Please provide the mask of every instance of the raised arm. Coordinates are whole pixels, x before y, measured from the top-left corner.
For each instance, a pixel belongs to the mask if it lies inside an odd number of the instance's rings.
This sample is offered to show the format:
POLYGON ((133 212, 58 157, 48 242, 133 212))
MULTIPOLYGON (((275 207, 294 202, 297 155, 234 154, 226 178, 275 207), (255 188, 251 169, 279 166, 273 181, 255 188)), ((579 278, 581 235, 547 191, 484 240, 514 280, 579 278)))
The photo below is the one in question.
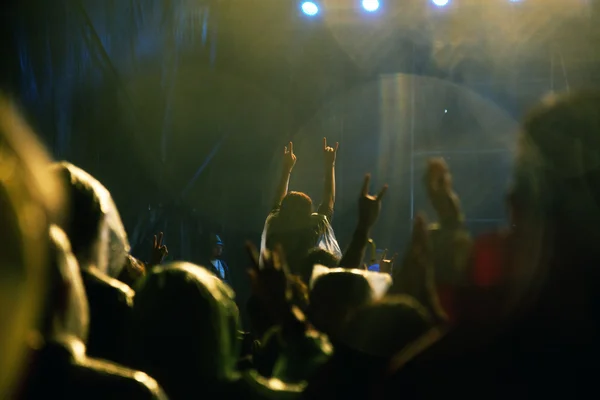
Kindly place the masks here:
POLYGON ((424 216, 420 214, 415 218, 411 240, 404 258, 401 268, 393 271, 393 283, 388 292, 390 294, 404 294, 412 296, 428 309, 436 323, 447 323, 448 317, 445 311, 442 307, 435 286, 435 274, 433 260, 433 256, 428 229, 424 216))
POLYGON ((334 208, 335 200, 335 162, 339 143, 336 142, 335 147, 328 147, 326 138, 323 138, 324 162, 325 173, 323 198, 322 207, 326 207, 329 212, 332 213, 334 208))
POLYGON ((287 145, 284 149, 284 158, 283 165, 273 204, 274 207, 278 207, 281 203, 283 199, 287 194, 288 190, 289 181, 292 170, 296 162, 296 157, 293 151, 293 144, 290 140, 288 147, 287 145))
POLYGON ((459 199, 452 187, 452 178, 448 166, 444 160, 440 158, 428 160, 428 167, 425 176, 425 182, 431 203, 438 215, 440 226, 448 228, 453 228, 462 224, 463 220, 459 199))
POLYGON ((381 201, 387 190, 387 184, 383 187, 377 196, 369 195, 370 174, 365 176, 359 200, 359 220, 353 236, 350 245, 344 254, 340 262, 340 266, 344 268, 361 268, 366 248, 368 244, 370 230, 378 218, 381 208, 381 201))

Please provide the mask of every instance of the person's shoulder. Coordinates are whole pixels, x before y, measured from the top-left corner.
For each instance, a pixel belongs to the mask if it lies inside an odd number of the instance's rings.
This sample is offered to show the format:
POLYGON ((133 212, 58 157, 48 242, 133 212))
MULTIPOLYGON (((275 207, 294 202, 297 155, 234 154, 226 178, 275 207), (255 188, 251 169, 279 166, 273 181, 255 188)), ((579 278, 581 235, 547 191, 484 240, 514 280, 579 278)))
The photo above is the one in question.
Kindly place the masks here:
POLYGON ((331 207, 326 203, 321 203, 317 209, 317 213, 324 216, 330 221, 332 220, 334 212, 333 208, 331 207))
POLYGON ((111 362, 86 357, 84 360, 79 360, 74 366, 74 381, 78 382, 78 386, 86 386, 85 391, 89 391, 93 398, 98 398, 105 396, 104 398, 140 399, 157 400, 168 399, 157 381, 145 373, 140 371, 133 370, 111 362))
POLYGON ((230 397, 237 398, 245 398, 255 400, 294 400, 302 398, 302 393, 306 386, 306 383, 293 384, 285 383, 278 379, 274 378, 266 378, 259 375, 256 371, 250 370, 242 373, 240 378, 231 387, 230 397))
POLYGON ((82 278, 87 292, 97 293, 115 299, 117 299, 122 303, 126 304, 131 307, 133 303, 134 291, 127 285, 103 273, 95 268, 88 268, 86 269, 82 269, 82 278))
POLYGON ((280 211, 282 205, 278 204, 272 207, 269 212, 269 216, 278 215, 280 211))

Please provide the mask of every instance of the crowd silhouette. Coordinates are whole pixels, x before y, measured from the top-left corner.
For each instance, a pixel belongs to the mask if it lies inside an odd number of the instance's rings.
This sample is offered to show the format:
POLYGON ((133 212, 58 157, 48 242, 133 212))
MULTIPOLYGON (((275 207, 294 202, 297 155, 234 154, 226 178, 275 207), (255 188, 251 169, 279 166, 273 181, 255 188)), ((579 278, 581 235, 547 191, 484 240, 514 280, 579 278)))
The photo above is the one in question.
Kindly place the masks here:
POLYGON ((0 282, 0 397, 20 399, 341 399, 434 398, 444 396, 499 398, 570 398, 594 395, 600 300, 600 95, 593 92, 549 96, 533 108, 522 122, 511 185, 505 196, 511 223, 504 229, 473 238, 466 228, 458 194, 453 189, 451 172, 443 159, 430 159, 423 179, 436 216, 417 215, 403 254, 388 258, 385 252, 374 269, 364 262, 373 228, 384 204, 387 184, 371 195, 370 174, 365 175, 362 188, 356 188, 358 221, 348 246, 341 250, 331 225, 335 203, 335 166, 338 147, 323 140, 324 191, 318 208, 307 194, 287 189, 297 157, 291 142, 283 150, 283 168, 271 211, 266 217, 261 244, 246 243, 251 294, 245 308, 251 324, 243 327, 229 278, 229 266, 220 258, 224 244, 218 234, 211 237, 205 266, 182 261, 162 263, 168 252, 160 232, 154 239, 151 259, 145 263, 131 255, 128 237, 110 191, 85 171, 67 162, 53 162, 10 102, 0 98, 0 233, 3 253, 0 282))

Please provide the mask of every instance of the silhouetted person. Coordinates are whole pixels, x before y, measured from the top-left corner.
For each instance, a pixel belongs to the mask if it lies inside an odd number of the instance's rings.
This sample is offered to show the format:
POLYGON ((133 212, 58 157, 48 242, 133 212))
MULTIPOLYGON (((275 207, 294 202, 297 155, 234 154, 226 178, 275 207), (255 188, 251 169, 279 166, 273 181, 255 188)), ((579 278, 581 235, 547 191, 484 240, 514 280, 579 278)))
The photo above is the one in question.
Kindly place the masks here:
POLYGON ((29 373, 19 397, 23 399, 40 399, 45 398, 64 399, 166 399, 157 383, 143 372, 131 370, 107 361, 93 359, 86 356, 85 347, 89 318, 87 301, 77 262, 70 249, 70 245, 64 232, 59 227, 51 227, 50 232, 52 246, 50 256, 52 264, 48 278, 49 283, 41 329, 41 346, 32 353, 29 373))
POLYGON ((269 381, 257 379, 254 373, 239 373, 236 369, 241 344, 238 339, 239 317, 232 289, 206 269, 189 263, 172 263, 151 270, 143 279, 137 292, 129 338, 129 354, 130 364, 153 375, 159 381, 171 399, 201 398, 206 399, 243 398, 247 399, 286 398, 299 392, 298 388, 292 389, 279 381, 269 381))
POLYGON ((328 146, 324 137, 323 144, 325 175, 324 198, 316 213, 313 213, 313 202, 309 196, 301 192, 288 192, 289 181, 292 170, 296 162, 296 156, 293 151, 293 145, 291 141, 284 151, 284 159, 281 177, 277 188, 272 210, 267 218, 262 236, 261 251, 266 249, 273 250, 276 245, 281 245, 288 261, 289 268, 291 272, 298 275, 302 273, 302 261, 313 247, 320 247, 340 257, 341 253, 340 249, 330 224, 333 216, 335 200, 335 162, 338 145, 334 148, 328 146))
POLYGON ((502 290, 497 290, 493 313, 480 313, 481 320, 470 320, 440 340, 426 339, 414 346, 417 351, 398 356, 394 364, 396 373, 386 389, 387 398, 394 398, 403 390, 405 398, 432 398, 452 395, 503 398, 516 395, 523 398, 583 397, 596 389, 595 376, 589 362, 599 357, 600 298, 598 287, 600 280, 600 229, 600 94, 580 94, 548 98, 529 113, 522 127, 510 201, 512 226, 507 235, 498 235, 496 241, 486 240, 488 255, 501 255, 503 263, 502 290))
POLYGON ((124 328, 131 311, 134 293, 130 287, 116 279, 125 265, 129 249, 129 244, 120 216, 109 192, 103 185, 83 170, 65 161, 54 165, 52 169, 65 185, 70 207, 63 227, 72 244, 72 249, 79 263, 90 307, 90 331, 88 343, 88 355, 118 362, 122 361, 124 328))
POLYGON ((30 333, 38 328, 48 286, 47 276, 49 265, 49 244, 48 227, 50 222, 58 220, 63 209, 64 192, 60 183, 48 171, 49 156, 35 138, 33 133, 8 101, 0 93, 0 246, 2 253, 0 260, 0 399, 14 398, 16 388, 23 385, 23 375, 29 343, 30 333))
POLYGON ((207 268, 220 279, 230 285, 232 284, 231 277, 228 264, 222 258, 225 246, 219 235, 211 234, 209 240, 209 254, 206 261, 207 268))

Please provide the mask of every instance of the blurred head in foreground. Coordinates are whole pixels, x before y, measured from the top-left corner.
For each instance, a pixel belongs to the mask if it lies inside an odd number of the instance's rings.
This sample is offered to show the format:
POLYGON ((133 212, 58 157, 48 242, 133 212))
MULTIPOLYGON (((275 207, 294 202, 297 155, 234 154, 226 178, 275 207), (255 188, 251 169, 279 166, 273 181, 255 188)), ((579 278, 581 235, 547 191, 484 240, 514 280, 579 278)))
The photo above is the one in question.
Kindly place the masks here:
POLYGON ((49 223, 60 220, 60 213, 63 199, 61 187, 48 171, 49 158, 28 127, 8 101, 0 94, 0 222, 0 246, 3 255, 0 260, 0 363, 0 398, 11 398, 10 392, 19 378, 23 360, 31 333, 38 329, 39 316, 46 291, 47 270, 49 258, 49 223))
POLYGON ((228 286, 206 269, 189 263, 173 263, 152 269, 139 283, 137 287, 130 333, 131 341, 129 346, 131 365, 150 374, 160 381, 168 395, 173 398, 185 398, 195 392, 200 393, 233 380, 237 359, 240 350, 237 335, 239 324, 238 309, 233 299, 234 293, 228 286))
POLYGON ((570 321, 586 319, 596 314, 599 308, 598 281, 600 274, 597 266, 600 261, 600 199, 600 93, 581 93, 549 97, 530 112, 524 123, 520 139, 514 179, 514 186, 510 195, 511 218, 513 224, 511 261, 511 275, 514 301, 521 293, 528 293, 522 305, 543 304, 546 314, 563 321, 566 328, 570 321))

